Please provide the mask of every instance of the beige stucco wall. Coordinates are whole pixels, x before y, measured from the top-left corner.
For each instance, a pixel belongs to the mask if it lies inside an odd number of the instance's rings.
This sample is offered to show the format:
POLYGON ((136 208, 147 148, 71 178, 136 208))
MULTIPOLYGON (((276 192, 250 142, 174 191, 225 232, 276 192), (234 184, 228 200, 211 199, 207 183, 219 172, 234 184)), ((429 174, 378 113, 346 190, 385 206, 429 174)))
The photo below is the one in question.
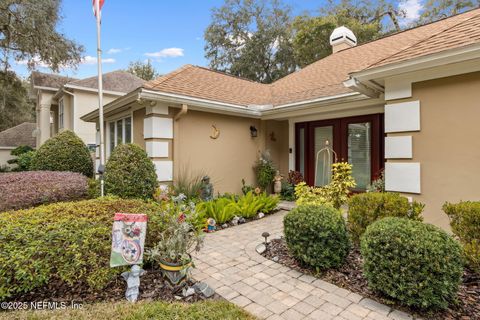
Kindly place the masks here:
POLYGON ((283 121, 276 121, 273 120, 269 121, 265 121, 265 126, 266 132, 265 136, 266 144, 266 149, 270 150, 271 157, 276 166, 280 172, 285 178, 288 176, 289 166, 289 125, 287 120, 283 121))
MULTIPOLYGON (((94 123, 86 122, 80 119, 80 117, 98 108, 98 96, 97 92, 90 92, 78 90, 74 90, 74 95, 73 102, 74 100, 73 109, 73 127, 76 134, 87 144, 96 144, 96 131, 94 123)), ((119 97, 115 96, 104 94, 103 99, 103 104, 105 105, 119 97)))
POLYGON ((248 184, 255 184, 255 178, 253 167, 258 157, 259 151, 265 148, 265 130, 261 128, 261 120, 255 119, 238 117, 195 111, 190 111, 174 124, 174 181, 185 167, 192 174, 204 173, 210 175, 216 193, 232 192, 241 193, 241 181, 243 177, 248 184), (253 139, 250 135, 250 128, 253 124, 258 130, 258 137, 253 139), (221 132, 217 139, 210 139, 213 131, 212 124, 221 132))
POLYGON ((15 158, 15 157, 10 154, 11 152, 14 148, 6 147, 0 147, 0 166, 5 166, 3 165, 12 166, 7 163, 8 160, 15 158))
POLYGON ((463 200, 480 200, 480 190, 478 186, 480 179, 480 127, 478 123, 480 116, 480 72, 470 74, 416 83, 412 86, 413 94, 411 99, 398 100, 403 101, 420 100, 421 131, 407 134, 413 136, 413 157, 412 162, 421 162, 421 195, 413 195, 413 198, 426 204, 424 215, 426 221, 449 230, 449 219, 440 208, 445 201, 456 202, 463 200))

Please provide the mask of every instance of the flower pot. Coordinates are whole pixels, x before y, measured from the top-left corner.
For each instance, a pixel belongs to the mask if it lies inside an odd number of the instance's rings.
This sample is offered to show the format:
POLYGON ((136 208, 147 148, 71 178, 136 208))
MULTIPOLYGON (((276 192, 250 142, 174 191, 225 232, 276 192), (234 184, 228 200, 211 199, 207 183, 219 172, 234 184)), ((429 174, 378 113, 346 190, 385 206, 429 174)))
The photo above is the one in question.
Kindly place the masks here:
POLYGON ((163 276, 166 278, 167 282, 171 287, 176 288, 183 285, 186 280, 191 267, 192 267, 192 260, 185 264, 177 263, 173 263, 162 261, 159 263, 163 276))

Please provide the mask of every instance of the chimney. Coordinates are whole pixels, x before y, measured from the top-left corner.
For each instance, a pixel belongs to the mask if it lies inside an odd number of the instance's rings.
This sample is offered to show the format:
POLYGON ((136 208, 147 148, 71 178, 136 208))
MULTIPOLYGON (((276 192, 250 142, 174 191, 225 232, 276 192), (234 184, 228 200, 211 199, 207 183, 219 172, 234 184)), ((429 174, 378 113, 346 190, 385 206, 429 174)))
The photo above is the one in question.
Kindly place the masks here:
POLYGON ((333 53, 339 52, 339 51, 353 47, 357 45, 357 39, 353 32, 349 29, 344 26, 342 26, 335 29, 330 36, 330 44, 332 48, 333 53))

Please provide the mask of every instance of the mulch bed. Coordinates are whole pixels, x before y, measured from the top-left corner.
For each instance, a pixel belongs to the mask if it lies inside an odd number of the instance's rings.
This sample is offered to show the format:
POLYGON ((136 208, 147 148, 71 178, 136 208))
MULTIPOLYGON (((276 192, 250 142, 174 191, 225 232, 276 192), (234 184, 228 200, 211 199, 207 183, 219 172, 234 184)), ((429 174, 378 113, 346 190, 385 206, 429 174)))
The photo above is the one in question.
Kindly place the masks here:
MULTIPOLYGON (((62 283, 53 281, 46 286, 34 290, 28 293, 16 296, 8 299, 9 301, 22 302, 37 302, 41 301, 56 302, 71 302, 71 301, 83 303, 111 302, 118 301, 127 301, 125 297, 126 281, 120 276, 105 288, 101 290, 95 291, 90 290, 84 286, 69 287, 62 283)), ((138 300, 160 300, 170 302, 176 301, 191 302, 206 300, 204 296, 196 293, 186 298, 182 296, 182 289, 175 291, 165 286, 160 270, 151 269, 147 269, 145 274, 140 279, 140 295, 138 300)), ((218 299, 221 297, 216 294, 208 299, 218 299)), ((189 287, 193 286, 194 282, 189 281, 187 284, 189 287)))
POLYGON ((367 281, 362 273, 362 260, 358 246, 354 247, 348 256, 344 265, 337 270, 329 270, 319 273, 298 261, 290 254, 286 245, 285 238, 274 239, 269 242, 266 250, 262 255, 269 259, 306 274, 309 274, 359 294, 395 308, 421 317, 427 319, 456 319, 467 320, 480 319, 480 275, 474 273, 470 270, 466 269, 463 276, 458 296, 458 304, 452 306, 447 310, 440 312, 423 312, 418 310, 407 308, 392 300, 369 289, 367 281))

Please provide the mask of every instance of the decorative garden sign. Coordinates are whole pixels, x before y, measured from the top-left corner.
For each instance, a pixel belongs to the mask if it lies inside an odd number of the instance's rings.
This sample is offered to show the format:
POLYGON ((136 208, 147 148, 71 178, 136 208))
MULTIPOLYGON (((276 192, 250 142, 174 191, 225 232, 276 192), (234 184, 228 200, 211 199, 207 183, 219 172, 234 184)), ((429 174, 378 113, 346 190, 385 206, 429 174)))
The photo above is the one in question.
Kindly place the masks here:
POLYGON ((115 213, 112 234, 112 246, 110 264, 111 267, 141 264, 143 261, 144 246, 147 224, 147 215, 143 214, 135 214, 115 213))

